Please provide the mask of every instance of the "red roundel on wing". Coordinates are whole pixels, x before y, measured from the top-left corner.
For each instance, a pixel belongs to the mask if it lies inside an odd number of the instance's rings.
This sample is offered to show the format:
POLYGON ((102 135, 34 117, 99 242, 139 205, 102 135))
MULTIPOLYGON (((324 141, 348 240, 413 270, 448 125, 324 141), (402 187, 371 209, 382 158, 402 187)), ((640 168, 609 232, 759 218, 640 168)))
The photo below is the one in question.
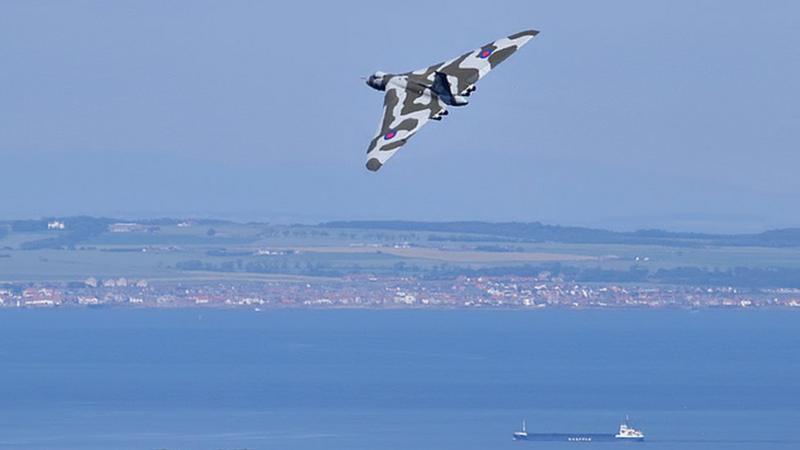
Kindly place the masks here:
POLYGON ((480 52, 479 57, 483 59, 487 58, 492 54, 493 50, 491 49, 485 49, 480 52))
POLYGON ((389 140, 396 136, 396 131, 392 130, 391 130, 385 134, 384 138, 385 140, 389 140))

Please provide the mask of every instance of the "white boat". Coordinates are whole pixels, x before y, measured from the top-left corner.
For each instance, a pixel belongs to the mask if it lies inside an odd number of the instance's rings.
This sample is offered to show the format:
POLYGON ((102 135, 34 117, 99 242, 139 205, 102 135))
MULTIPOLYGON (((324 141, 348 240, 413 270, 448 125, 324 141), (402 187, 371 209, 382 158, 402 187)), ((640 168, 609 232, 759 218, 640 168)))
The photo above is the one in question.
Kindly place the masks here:
POLYGON ((627 416, 626 420, 620 425, 618 433, 614 437, 619 440, 634 441, 644 441, 644 435, 642 431, 636 429, 630 425, 627 416))

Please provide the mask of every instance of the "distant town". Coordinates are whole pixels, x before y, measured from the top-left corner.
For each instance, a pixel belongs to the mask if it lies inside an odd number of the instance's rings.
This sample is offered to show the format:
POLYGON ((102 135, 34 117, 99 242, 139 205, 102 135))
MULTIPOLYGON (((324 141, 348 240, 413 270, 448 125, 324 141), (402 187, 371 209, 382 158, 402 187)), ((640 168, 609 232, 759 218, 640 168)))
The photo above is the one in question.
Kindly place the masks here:
POLYGON ((566 308, 800 308, 800 229, 773 230, 755 234, 719 235, 648 230, 627 232, 526 223, 445 222, 334 222, 312 225, 284 225, 189 219, 130 220, 82 216, 0 221, 0 308, 113 307, 184 308, 502 308, 521 309, 566 308))
POLYGON ((458 277, 447 280, 426 280, 415 278, 353 276, 331 281, 293 281, 179 282, 150 282, 144 279, 111 278, 102 280, 91 277, 80 283, 6 284, 0 291, 0 308, 97 307, 145 307, 168 308, 192 307, 227 308, 500 308, 523 309, 554 308, 582 309, 593 308, 753 308, 800 307, 800 289, 767 289, 742 291, 732 287, 646 286, 611 284, 582 284, 566 281, 544 273, 537 277, 458 277))

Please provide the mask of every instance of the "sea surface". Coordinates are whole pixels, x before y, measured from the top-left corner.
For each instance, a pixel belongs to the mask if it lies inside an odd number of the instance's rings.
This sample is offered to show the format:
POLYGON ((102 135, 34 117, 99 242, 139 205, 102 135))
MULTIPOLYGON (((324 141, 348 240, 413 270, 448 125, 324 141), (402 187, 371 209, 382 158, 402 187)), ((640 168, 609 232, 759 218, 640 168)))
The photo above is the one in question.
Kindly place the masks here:
POLYGON ((8 310, 0 310, 0 449, 257 449, 448 450, 616 448, 732 450, 800 449, 800 311, 554 310, 523 311, 337 310, 158 310, 96 309, 8 310), (558 443, 512 442, 511 434, 525 417, 530 432, 614 432, 626 414, 648 435, 646 443, 558 443))

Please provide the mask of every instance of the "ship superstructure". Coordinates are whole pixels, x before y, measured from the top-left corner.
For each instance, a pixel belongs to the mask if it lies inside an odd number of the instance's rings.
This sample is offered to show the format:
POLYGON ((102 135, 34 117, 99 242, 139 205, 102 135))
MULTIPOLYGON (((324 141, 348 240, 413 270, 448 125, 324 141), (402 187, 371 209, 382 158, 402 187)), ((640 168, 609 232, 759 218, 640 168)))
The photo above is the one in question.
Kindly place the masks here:
POLYGON ((526 428, 526 421, 524 418, 522 422, 522 427, 521 431, 515 431, 512 436, 514 440, 526 440, 528 436, 528 434, 526 428))
POLYGON ((644 435, 642 431, 638 430, 631 426, 628 418, 626 416, 626 420, 620 425, 618 432, 615 436, 616 439, 623 440, 644 441, 644 435))

